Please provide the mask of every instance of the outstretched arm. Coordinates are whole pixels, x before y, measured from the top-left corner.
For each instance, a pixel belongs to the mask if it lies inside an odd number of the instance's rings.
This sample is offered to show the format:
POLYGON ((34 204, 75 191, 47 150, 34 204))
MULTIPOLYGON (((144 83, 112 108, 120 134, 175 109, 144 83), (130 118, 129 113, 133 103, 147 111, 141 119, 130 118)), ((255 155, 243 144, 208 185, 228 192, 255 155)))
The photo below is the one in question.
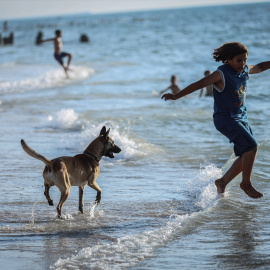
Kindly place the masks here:
POLYGON ((51 41, 55 41, 55 38, 52 38, 48 39, 42 40, 40 41, 41 43, 51 41))
POLYGON ((160 94, 162 94, 171 88, 171 86, 170 86, 165 89, 161 91, 160 90, 160 94))
POLYGON ((172 94, 165 94, 162 96, 162 100, 164 97, 165 101, 167 100, 176 100, 190 94, 195 91, 203 88, 209 85, 214 84, 222 80, 220 73, 217 71, 216 71, 207 76, 200 80, 196 82, 191 84, 178 93, 174 95, 172 94))
POLYGON ((270 68, 270 61, 265 61, 267 62, 262 62, 258 64, 254 65, 249 65, 250 72, 248 73, 253 74, 254 74, 262 72, 270 68))

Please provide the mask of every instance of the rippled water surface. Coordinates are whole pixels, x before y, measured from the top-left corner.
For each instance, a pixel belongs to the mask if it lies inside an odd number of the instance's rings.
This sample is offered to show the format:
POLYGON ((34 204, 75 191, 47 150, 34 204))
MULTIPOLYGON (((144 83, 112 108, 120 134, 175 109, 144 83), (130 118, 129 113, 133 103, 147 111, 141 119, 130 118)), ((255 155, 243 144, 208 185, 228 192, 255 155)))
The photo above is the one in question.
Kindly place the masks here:
POLYGON ((239 188, 240 176, 230 184, 224 198, 218 198, 213 181, 221 176, 234 160, 231 144, 216 131, 212 122, 213 100, 207 97, 199 98, 199 91, 176 102, 164 102, 158 93, 169 85, 171 75, 176 74, 181 88, 201 78, 206 69, 215 70, 219 64, 214 62, 211 56, 213 49, 225 42, 237 40, 246 44, 249 49, 248 64, 269 60, 269 3, 256 4, 140 12, 103 15, 89 15, 9 21, 9 30, 15 33, 15 45, 0 47, 0 117, 1 121, 0 190, 0 263, 6 269, 199 269, 266 269, 270 268, 269 185, 269 135, 270 103, 268 91, 269 86, 269 71, 250 77, 247 98, 249 120, 260 146, 253 174, 253 182, 256 188, 264 193, 264 198, 257 200, 249 199, 239 188), (50 159, 60 156, 80 154, 98 134, 104 125, 111 130, 110 135, 122 150, 114 159, 104 157, 100 163, 102 169, 97 181, 103 192, 101 205, 95 206, 96 191, 87 186, 85 190, 85 214, 78 213, 78 187, 72 187, 70 196, 63 208, 63 219, 58 219, 56 209, 60 194, 55 186, 49 191, 56 206, 49 206, 44 195, 42 172, 44 165, 24 153, 19 143, 22 138, 35 150, 50 159), (34 40, 38 31, 42 31, 45 38, 53 37, 56 27, 63 31, 64 50, 73 53, 71 78, 66 78, 63 71, 53 58, 53 45, 48 42, 36 47, 34 40), (92 42, 85 44, 79 43, 79 35, 86 32, 92 42))

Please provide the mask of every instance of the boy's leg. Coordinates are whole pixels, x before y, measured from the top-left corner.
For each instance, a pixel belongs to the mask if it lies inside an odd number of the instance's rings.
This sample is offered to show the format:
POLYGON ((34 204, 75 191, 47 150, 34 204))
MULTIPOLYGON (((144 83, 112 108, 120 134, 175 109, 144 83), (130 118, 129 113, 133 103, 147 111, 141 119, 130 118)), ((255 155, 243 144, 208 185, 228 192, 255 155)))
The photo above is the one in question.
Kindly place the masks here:
POLYGON ((228 125, 218 130, 225 136, 234 143, 234 150, 236 156, 240 156, 233 164, 230 168, 225 174, 222 178, 215 181, 218 193, 224 193, 227 184, 235 177, 241 172, 243 172, 242 179, 240 186, 247 195, 253 198, 259 198, 263 196, 263 194, 259 192, 252 186, 251 181, 251 175, 257 152, 257 142, 253 136, 252 131, 248 124, 232 120, 228 122, 228 125))
POLYGON ((62 66, 64 70, 66 75, 68 76, 68 72, 67 74, 68 69, 63 63, 62 66))
POLYGON ((220 193, 224 193, 227 185, 231 180, 235 178, 238 174, 242 172, 242 181, 240 185, 241 189, 249 196, 252 198, 260 198, 264 195, 263 194, 259 192, 252 186, 251 181, 251 175, 255 160, 257 153, 257 148, 243 154, 242 156, 235 160, 235 161, 229 169, 224 175, 223 177, 215 181, 215 184, 217 188, 217 192, 220 193))
POLYGON ((241 188, 249 197, 254 198, 260 198, 264 195, 263 194, 259 192, 252 186, 251 181, 251 177, 252 171, 257 153, 257 148, 243 154, 243 159, 242 163, 243 163, 242 181, 240 185, 241 188))
POLYGON ((72 54, 64 52, 60 53, 62 54, 57 55, 58 57, 58 59, 55 55, 56 60, 60 63, 64 70, 66 74, 67 75, 68 75, 67 72, 68 71, 70 70, 69 67, 72 57, 72 54), (62 59, 65 57, 68 57, 68 60, 66 66, 64 63, 62 59))
POLYGON ((61 54, 54 54, 54 56, 56 60, 63 68, 67 76, 67 69, 64 64, 62 58, 64 57, 63 53, 59 53, 61 54))
POLYGON ((62 57, 68 57, 67 64, 65 67, 66 70, 69 70, 69 66, 71 62, 72 58, 72 54, 64 52, 62 52, 62 57))
POLYGON ((217 188, 217 192, 220 194, 224 193, 227 185, 233 179, 240 173, 242 172, 242 156, 236 159, 229 169, 224 175, 223 177, 215 181, 215 184, 217 188))
POLYGON ((69 53, 67 54, 68 58, 67 66, 68 68, 72 59, 72 54, 69 53))

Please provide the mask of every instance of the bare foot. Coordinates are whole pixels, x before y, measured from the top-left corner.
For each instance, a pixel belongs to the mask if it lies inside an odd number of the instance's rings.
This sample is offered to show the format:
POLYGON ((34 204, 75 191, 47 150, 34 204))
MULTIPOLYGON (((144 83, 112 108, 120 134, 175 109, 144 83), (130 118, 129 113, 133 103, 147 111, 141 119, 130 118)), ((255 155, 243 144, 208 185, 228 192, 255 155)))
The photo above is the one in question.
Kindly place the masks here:
POLYGON ((254 198, 259 198, 263 197, 263 194, 259 192, 250 184, 245 184, 241 182, 240 185, 241 188, 249 197, 254 198))
POLYGON ((217 191, 219 194, 223 194, 225 191, 226 184, 225 184, 223 179, 219 179, 215 181, 215 186, 216 184, 217 191))

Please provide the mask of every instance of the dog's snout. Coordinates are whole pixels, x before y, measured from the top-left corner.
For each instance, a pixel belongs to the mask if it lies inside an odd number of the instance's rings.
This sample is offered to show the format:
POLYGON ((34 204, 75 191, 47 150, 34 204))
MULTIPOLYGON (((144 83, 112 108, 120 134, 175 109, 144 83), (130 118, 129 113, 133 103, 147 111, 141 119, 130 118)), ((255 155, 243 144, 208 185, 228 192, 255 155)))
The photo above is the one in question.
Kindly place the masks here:
POLYGON ((115 145, 113 151, 116 153, 118 153, 122 151, 121 148, 115 145))

